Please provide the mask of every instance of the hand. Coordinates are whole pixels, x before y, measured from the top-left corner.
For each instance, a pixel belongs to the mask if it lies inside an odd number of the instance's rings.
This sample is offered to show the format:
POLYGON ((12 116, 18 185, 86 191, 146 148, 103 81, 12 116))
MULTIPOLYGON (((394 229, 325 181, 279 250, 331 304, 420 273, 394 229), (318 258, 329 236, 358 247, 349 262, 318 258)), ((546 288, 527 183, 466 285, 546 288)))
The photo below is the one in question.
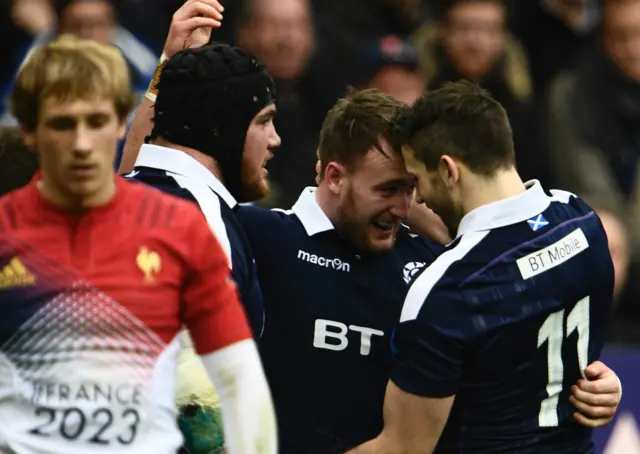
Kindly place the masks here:
POLYGON ((50 4, 47 0, 15 0, 12 10, 12 17, 15 24, 20 27, 33 36, 45 30, 53 27, 55 22, 54 12, 50 4))
POLYGON ((621 399, 622 391, 620 382, 615 372, 599 361, 595 361, 586 368, 585 373, 589 380, 579 379, 577 385, 572 385, 572 391, 573 395, 569 397, 570 402, 577 408, 578 412, 574 413, 575 420, 586 427, 597 428, 607 425, 613 418, 621 399))
POLYGON ((174 13, 168 36, 164 48, 164 54, 169 59, 176 53, 181 50, 187 48, 195 48, 204 46, 210 41, 212 28, 220 28, 223 17, 221 13, 225 10, 218 0, 188 0, 174 13))

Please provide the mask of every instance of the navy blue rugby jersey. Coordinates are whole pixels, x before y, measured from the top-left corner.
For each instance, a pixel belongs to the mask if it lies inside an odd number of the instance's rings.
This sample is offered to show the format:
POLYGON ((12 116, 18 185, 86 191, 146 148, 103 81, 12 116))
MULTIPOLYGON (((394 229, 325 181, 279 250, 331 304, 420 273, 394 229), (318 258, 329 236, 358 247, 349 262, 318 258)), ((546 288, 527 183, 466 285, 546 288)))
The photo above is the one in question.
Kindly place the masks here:
POLYGON ((290 211, 271 211, 249 206, 239 207, 238 216, 249 239, 256 258, 259 280, 265 299, 265 328, 260 343, 263 362, 273 395, 280 429, 280 454, 321 454, 341 453, 377 435, 382 427, 382 407, 390 370, 390 336, 399 319, 402 305, 411 281, 432 261, 443 248, 401 230, 394 251, 377 255, 363 256, 353 251, 338 234, 315 200, 315 189, 307 188, 290 211))
POLYGON ((556 190, 547 195, 537 182, 529 182, 524 194, 478 208, 463 218, 457 238, 413 284, 406 298, 400 324, 393 336, 394 365, 391 380, 402 389, 413 394, 435 398, 455 395, 454 405, 436 453, 586 454, 594 452, 590 430, 573 421, 574 408, 568 400, 572 386, 584 373, 584 368, 600 356, 613 295, 613 267, 604 230, 595 212, 572 194, 556 190))

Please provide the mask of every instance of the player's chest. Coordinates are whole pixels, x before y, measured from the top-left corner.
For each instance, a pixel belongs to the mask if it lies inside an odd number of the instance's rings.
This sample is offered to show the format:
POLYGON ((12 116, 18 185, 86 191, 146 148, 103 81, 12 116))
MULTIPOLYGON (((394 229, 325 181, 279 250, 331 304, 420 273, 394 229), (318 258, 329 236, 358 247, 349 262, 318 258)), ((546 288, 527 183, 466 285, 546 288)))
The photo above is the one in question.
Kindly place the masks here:
POLYGON ((14 301, 16 305, 28 306, 36 309, 60 300, 79 302, 99 299, 116 305, 142 320, 154 313, 160 318, 165 316, 174 318, 179 309, 179 293, 184 271, 178 257, 164 241, 149 234, 132 234, 124 235, 120 232, 97 232, 104 235, 96 239, 96 232, 82 232, 61 228, 44 230, 33 229, 0 239, 0 296, 6 301, 14 301))
POLYGON ((359 357, 376 356, 387 357, 390 335, 398 322, 405 297, 412 277, 423 265, 416 257, 401 255, 394 256, 364 257, 335 248, 327 247, 316 249, 311 246, 290 251, 285 266, 272 269, 270 275, 263 274, 262 285, 267 303, 267 323, 275 317, 282 322, 283 327, 290 326, 287 332, 293 332, 305 348, 359 357), (277 308, 275 314, 268 308, 277 308))

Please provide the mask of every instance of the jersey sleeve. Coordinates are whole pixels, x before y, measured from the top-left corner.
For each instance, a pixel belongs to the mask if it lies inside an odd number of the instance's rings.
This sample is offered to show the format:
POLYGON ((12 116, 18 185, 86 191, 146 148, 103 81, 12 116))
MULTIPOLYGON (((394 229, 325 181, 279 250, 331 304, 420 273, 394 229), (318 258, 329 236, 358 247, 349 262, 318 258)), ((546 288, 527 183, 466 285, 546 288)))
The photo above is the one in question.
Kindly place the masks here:
POLYGON ((409 393, 426 397, 443 398, 456 394, 459 381, 462 374, 465 351, 469 342, 469 336, 465 326, 464 317, 470 317, 466 313, 464 301, 459 290, 437 285, 425 295, 419 278, 412 287, 406 299, 401 322, 394 331, 391 342, 393 361, 391 380, 399 387, 409 393))
POLYGON ((227 258, 203 216, 194 208, 193 215, 194 219, 187 233, 188 249, 190 255, 188 262, 188 276, 182 290, 182 321, 190 332, 197 352, 201 355, 211 353, 233 343, 252 337, 245 313, 241 305, 236 287, 231 278, 227 258))

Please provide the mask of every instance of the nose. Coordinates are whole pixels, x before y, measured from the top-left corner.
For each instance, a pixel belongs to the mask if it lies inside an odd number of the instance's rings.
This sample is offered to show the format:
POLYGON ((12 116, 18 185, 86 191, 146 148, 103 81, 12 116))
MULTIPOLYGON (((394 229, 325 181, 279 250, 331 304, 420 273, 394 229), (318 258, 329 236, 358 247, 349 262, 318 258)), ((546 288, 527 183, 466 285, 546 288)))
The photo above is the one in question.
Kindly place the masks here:
POLYGON ((407 218, 411 207, 413 202, 413 191, 410 191, 399 194, 393 206, 390 211, 392 215, 398 218, 403 219, 407 218))
POLYGON ((89 153, 92 149, 92 139, 91 134, 88 128, 82 124, 77 125, 74 147, 74 151, 78 153, 89 153))
POLYGON ((281 139, 277 132, 276 133, 275 128, 273 134, 270 138, 269 143, 269 147, 270 149, 274 149, 280 147, 281 143, 281 139))

